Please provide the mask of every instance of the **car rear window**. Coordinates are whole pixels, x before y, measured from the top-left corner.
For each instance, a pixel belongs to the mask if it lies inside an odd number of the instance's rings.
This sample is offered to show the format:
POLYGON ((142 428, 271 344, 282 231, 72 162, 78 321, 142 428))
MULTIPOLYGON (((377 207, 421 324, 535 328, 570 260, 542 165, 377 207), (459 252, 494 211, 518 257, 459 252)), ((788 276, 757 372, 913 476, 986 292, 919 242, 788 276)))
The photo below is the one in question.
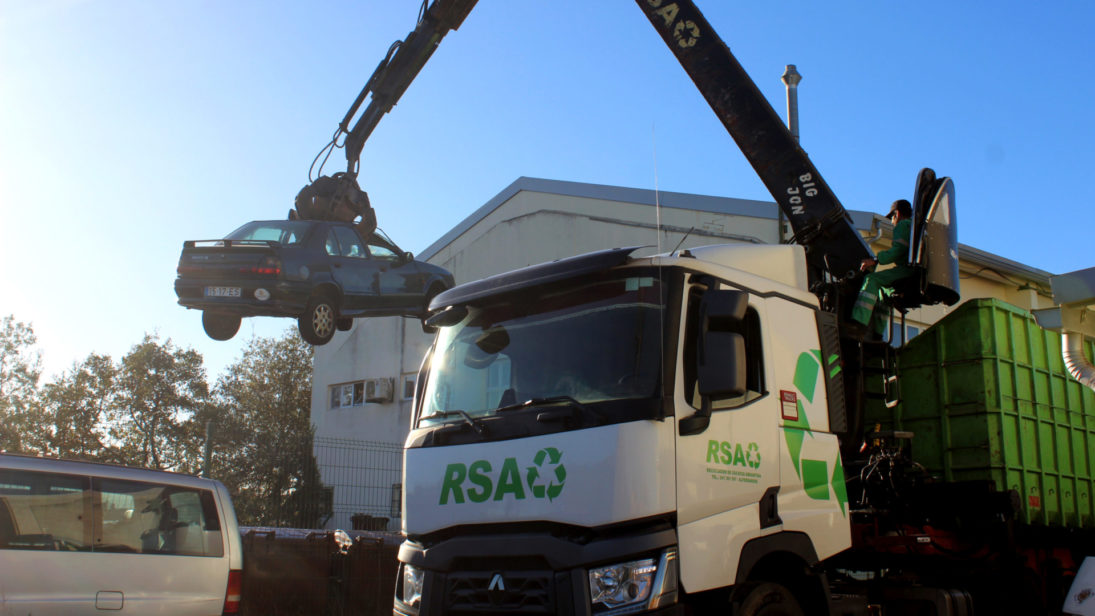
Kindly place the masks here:
POLYGON ((311 223, 300 221, 266 221, 248 223, 229 234, 226 239, 243 240, 274 241, 284 245, 291 245, 298 244, 304 241, 308 231, 312 227, 311 223))

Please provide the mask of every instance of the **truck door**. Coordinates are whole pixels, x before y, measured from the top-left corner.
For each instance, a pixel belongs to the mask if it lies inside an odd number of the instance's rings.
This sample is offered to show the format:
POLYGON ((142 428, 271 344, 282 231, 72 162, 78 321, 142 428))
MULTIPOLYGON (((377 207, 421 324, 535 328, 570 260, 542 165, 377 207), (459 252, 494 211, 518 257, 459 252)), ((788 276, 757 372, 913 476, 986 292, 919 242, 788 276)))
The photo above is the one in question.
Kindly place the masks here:
POLYGON ((769 391, 763 333, 769 325, 763 298, 751 295, 742 321, 730 327, 743 337, 746 390, 742 395, 705 400, 699 395, 697 358, 704 340, 701 306, 706 292, 731 287, 708 276, 691 276, 684 293, 682 338, 680 342, 675 407, 677 423, 677 510, 681 549, 682 580, 687 591, 692 592, 732 582, 741 545, 775 522, 765 521, 760 503, 774 502, 779 481, 778 400, 769 391), (687 420, 710 404, 710 419, 706 426, 687 420))

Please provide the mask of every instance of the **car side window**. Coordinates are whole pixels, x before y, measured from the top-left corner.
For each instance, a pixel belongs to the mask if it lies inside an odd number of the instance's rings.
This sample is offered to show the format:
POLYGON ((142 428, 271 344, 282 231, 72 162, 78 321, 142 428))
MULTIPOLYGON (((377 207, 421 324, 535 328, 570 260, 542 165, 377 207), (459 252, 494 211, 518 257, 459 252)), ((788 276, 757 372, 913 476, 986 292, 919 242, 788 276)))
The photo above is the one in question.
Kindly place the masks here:
POLYGON ((91 546, 87 537, 90 519, 89 510, 90 506, 88 478, 80 476, 18 470, 0 470, 0 549, 64 551, 91 551, 91 546))
POLYGON ((93 502, 98 508, 101 525, 97 530, 94 546, 95 551, 110 552, 218 557, 223 555, 223 545, 212 494, 204 490, 133 481, 93 478, 93 502))
POLYGON ((333 228, 328 233, 325 244, 325 251, 330 256, 339 256, 339 248, 337 239, 335 237, 333 228))
POLYGON ((394 251, 387 247, 371 242, 368 245, 369 253, 375 258, 390 261, 396 261, 399 257, 394 251))
POLYGON ((340 256, 358 258, 366 258, 366 254, 360 240, 354 231, 345 227, 334 227, 333 230, 337 237, 340 248, 340 256))

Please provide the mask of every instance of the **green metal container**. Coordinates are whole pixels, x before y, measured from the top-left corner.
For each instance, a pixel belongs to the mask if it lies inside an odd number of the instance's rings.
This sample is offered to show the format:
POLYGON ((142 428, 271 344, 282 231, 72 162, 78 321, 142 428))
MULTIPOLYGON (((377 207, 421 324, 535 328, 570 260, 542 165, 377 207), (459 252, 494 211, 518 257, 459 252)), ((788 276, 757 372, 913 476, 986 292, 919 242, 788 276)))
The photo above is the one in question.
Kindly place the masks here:
MULTIPOLYGON (((907 343, 897 356, 901 403, 886 418, 876 409, 871 420, 913 432, 912 457, 935 475, 947 481, 991 480, 999 490, 1016 490, 1022 503, 1021 522, 1034 525, 1095 528, 1095 393, 1069 377, 1061 357, 1061 335, 1039 328, 1029 312, 992 298, 966 301, 945 318, 907 343)), ((1085 352, 1092 358, 1092 344, 1087 342, 1085 352)))

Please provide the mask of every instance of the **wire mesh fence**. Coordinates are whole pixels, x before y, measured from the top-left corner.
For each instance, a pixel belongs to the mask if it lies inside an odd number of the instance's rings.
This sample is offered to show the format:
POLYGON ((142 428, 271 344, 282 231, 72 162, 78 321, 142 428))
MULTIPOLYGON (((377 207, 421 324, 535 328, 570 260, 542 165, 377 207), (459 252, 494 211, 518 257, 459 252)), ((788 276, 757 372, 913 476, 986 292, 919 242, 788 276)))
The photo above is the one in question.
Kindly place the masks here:
POLYGON ((289 492, 275 491, 282 497, 270 507, 271 526, 241 528, 244 556, 244 596, 241 602, 242 616, 338 616, 391 614, 397 564, 396 556, 401 539, 397 532, 401 519, 402 444, 315 436, 305 460, 304 477, 318 476, 319 480, 289 492))
POLYGON ((315 437, 313 444, 313 451, 323 485, 331 492, 330 517, 323 526, 330 529, 361 530, 398 530, 402 514, 402 444, 326 437, 315 437))

